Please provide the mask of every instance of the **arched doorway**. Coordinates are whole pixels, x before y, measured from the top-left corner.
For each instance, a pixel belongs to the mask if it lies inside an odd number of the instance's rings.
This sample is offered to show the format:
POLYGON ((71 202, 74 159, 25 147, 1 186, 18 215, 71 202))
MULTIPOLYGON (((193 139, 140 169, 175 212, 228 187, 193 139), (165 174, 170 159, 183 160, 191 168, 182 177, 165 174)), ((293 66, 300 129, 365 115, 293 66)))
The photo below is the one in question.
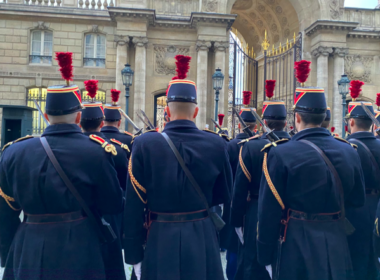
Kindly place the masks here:
POLYGON ((154 124, 156 128, 158 127, 160 131, 162 131, 164 127, 164 110, 167 103, 166 102, 166 93, 164 92, 165 93, 160 93, 154 96, 154 124))

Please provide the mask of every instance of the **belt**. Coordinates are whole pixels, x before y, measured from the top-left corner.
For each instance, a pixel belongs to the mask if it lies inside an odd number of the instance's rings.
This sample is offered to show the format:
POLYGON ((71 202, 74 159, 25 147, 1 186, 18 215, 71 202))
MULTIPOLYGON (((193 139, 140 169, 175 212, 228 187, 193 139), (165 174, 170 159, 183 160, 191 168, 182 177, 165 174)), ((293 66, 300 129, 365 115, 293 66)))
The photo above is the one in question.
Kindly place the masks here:
POLYGON ((53 223, 66 222, 75 221, 85 217, 82 213, 82 211, 79 211, 75 212, 59 214, 45 214, 39 215, 25 214, 26 218, 25 222, 28 223, 42 223, 40 224, 47 223, 53 223))
POLYGON ((150 221, 163 222, 188 222, 193 221, 202 220, 208 217, 208 213, 207 210, 200 210, 200 211, 181 213, 162 213, 150 212, 149 217, 150 217, 150 221))
POLYGON ((314 214, 302 212, 297 211, 289 209, 289 217, 294 219, 312 221, 331 221, 338 220, 342 217, 341 212, 333 213, 314 214))
POLYGON ((365 189, 367 195, 379 195, 380 193, 380 191, 376 189, 365 189))

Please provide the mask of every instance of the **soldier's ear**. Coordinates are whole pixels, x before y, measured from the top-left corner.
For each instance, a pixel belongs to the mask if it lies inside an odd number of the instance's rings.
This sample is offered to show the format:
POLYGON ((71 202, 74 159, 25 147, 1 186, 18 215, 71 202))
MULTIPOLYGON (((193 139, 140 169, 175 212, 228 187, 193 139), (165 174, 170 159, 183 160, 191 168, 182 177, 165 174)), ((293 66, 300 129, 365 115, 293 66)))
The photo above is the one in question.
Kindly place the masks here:
POLYGON ((166 105, 165 110, 166 111, 169 118, 171 118, 171 113, 168 105, 167 107, 166 105))
POLYGON ((118 129, 121 125, 121 120, 122 122, 121 118, 118 122, 118 129))
POLYGON ((299 114, 297 113, 295 113, 295 117, 296 123, 301 123, 302 120, 299 114))
POLYGON ((100 127, 101 129, 104 125, 104 121, 102 121, 100 125, 100 127))
POLYGON ((82 112, 78 112, 76 116, 75 123, 75 124, 79 124, 81 119, 81 116, 82 112))
MULTIPOLYGON (((197 116, 199 111, 199 107, 196 107, 195 110, 193 117, 194 120, 197 116)), ((168 114, 169 118, 170 116, 169 115, 169 111, 168 114)))
POLYGON ((47 121, 48 119, 49 123, 50 121, 48 116, 45 112, 44 115, 47 121))

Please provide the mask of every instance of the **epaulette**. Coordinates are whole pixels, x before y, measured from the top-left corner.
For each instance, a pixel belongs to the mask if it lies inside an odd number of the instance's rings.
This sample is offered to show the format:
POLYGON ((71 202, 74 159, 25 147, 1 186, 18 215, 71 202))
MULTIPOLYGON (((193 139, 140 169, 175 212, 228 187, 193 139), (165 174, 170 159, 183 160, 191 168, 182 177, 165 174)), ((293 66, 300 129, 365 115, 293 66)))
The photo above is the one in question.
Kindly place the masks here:
POLYGON ((33 136, 28 135, 24 137, 22 137, 14 141, 10 142, 3 146, 5 147, 2 148, 2 152, 3 151, 8 147, 13 144, 19 142, 29 139, 34 138, 33 136))
POLYGON ((124 144, 121 142, 113 138, 111 139, 110 140, 110 141, 120 146, 122 147, 120 148, 127 150, 129 153, 130 151, 128 147, 128 145, 124 144))
POLYGON ((247 139, 245 139, 238 143, 238 145, 239 145, 243 143, 251 141, 251 140, 260 138, 260 135, 256 134, 258 135, 255 135, 247 139))
POLYGON ((351 143, 348 141, 340 137, 334 136, 334 138, 342 142, 349 144, 355 149, 357 150, 358 146, 355 144, 351 143))
POLYGON ((203 131, 211 133, 218 135, 219 135, 219 134, 211 130, 207 129, 203 129, 203 131))
POLYGON ((127 131, 123 131, 125 132, 123 133, 133 137, 134 135, 131 133, 127 131))
POLYGON ((150 132, 158 132, 154 129, 150 129, 152 130, 146 130, 143 134, 150 132))
POLYGON ((290 140, 286 138, 282 138, 284 139, 281 139, 277 141, 266 144, 261 151, 262 152, 269 148, 273 146, 276 147, 278 143, 279 144, 289 141, 290 140))
POLYGON ((117 155, 117 153, 116 149, 114 145, 108 143, 107 141, 100 137, 96 135, 93 134, 89 136, 90 139, 100 144, 102 148, 104 148, 106 152, 111 153, 115 156, 117 155))
POLYGON ((203 129, 203 131, 215 134, 229 141, 230 141, 230 137, 229 139, 228 135, 224 134, 220 134, 211 130, 207 129, 203 129))

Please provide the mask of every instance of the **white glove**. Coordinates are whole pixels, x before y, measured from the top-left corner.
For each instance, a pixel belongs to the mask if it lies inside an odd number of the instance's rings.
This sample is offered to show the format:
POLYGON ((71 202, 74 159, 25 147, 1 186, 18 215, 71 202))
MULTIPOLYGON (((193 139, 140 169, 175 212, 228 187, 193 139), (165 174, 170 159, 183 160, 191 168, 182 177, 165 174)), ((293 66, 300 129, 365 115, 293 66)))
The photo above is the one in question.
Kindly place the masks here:
POLYGON ((269 274, 271 279, 272 279, 272 266, 270 265, 266 266, 265 267, 269 274))
POLYGON ((141 278, 141 262, 135 265, 133 265, 134 271, 137 278, 137 280, 140 280, 141 278))
POLYGON ((238 227, 240 228, 235 228, 235 230, 238 236, 241 243, 244 244, 243 231, 242 227, 238 227))

